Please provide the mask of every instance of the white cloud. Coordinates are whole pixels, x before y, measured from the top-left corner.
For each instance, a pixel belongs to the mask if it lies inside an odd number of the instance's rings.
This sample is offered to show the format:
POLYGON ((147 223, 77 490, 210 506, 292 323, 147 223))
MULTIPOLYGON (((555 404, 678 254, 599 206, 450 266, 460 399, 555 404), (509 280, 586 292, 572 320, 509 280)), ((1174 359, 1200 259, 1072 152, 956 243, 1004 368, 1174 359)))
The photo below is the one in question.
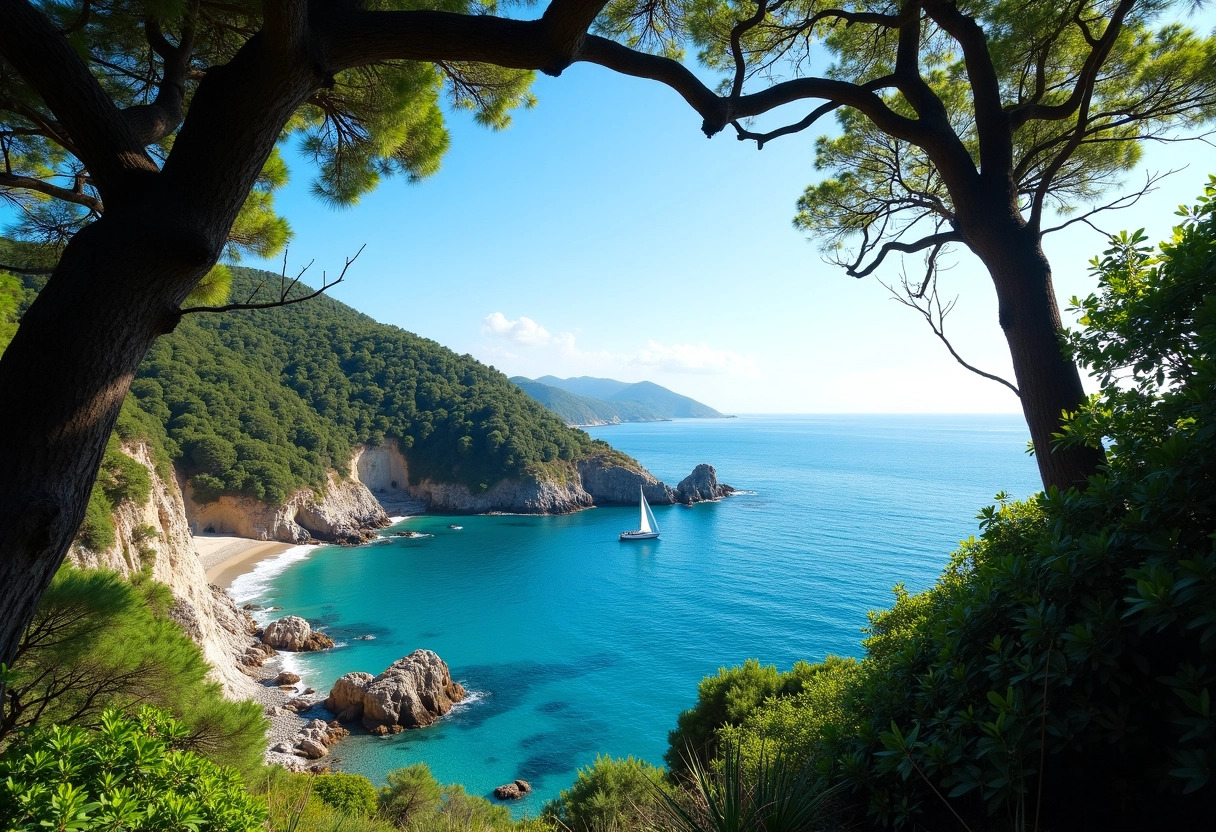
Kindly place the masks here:
POLYGON ((516 320, 507 319, 501 312, 493 312, 484 318, 481 327, 483 334, 491 334, 520 345, 527 346, 546 346, 554 340, 548 331, 531 318, 523 316, 516 320))
POLYGON ((754 361, 731 351, 711 348, 706 343, 665 345, 650 339, 646 346, 630 358, 632 363, 649 367, 655 367, 668 372, 722 375, 741 375, 749 373, 753 369, 754 361))
POLYGON ((650 372, 709 375, 751 376, 755 374, 755 359, 728 350, 716 349, 704 344, 665 344, 649 339, 643 347, 631 353, 614 353, 607 350, 583 350, 576 342, 575 333, 565 331, 554 334, 535 320, 525 316, 512 320, 500 312, 493 312, 483 318, 481 332, 499 342, 485 345, 486 355, 512 364, 521 359, 530 371, 560 375, 605 374, 616 376, 634 376, 638 367, 650 372), (525 357, 511 350, 512 345, 529 348, 525 357))

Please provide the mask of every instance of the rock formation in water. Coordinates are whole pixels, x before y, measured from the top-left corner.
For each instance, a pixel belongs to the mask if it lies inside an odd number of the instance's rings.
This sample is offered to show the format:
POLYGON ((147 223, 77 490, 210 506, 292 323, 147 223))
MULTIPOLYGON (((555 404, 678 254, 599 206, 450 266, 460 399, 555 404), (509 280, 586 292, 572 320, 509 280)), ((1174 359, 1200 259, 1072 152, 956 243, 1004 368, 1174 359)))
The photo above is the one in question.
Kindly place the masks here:
POLYGON ((277 649, 298 652, 316 651, 333 647, 335 642, 323 633, 313 631, 307 621, 299 616, 290 615, 267 624, 261 637, 264 643, 277 649))
POLYGON ((582 486, 597 504, 637 504, 639 489, 643 492, 651 505, 668 505, 676 502, 675 491, 642 468, 635 469, 597 459, 579 461, 577 468, 582 486))
POLYGON ((715 468, 705 462, 696 466, 691 474, 679 483, 675 490, 677 500, 682 503, 689 504, 696 502, 717 500, 734 493, 735 489, 728 485, 718 482, 715 468))
POLYGON ((360 720, 365 728, 374 733, 387 733, 397 726, 401 728, 415 728, 428 726, 451 709, 452 705, 464 698, 466 694, 462 686, 452 681, 448 666, 437 654, 428 650, 418 650, 398 660, 376 677, 360 672, 346 674, 337 680, 325 705, 341 721, 360 720))
POLYGON ((510 783, 498 786, 493 791, 494 797, 500 800, 518 800, 533 789, 527 780, 517 779, 510 783))

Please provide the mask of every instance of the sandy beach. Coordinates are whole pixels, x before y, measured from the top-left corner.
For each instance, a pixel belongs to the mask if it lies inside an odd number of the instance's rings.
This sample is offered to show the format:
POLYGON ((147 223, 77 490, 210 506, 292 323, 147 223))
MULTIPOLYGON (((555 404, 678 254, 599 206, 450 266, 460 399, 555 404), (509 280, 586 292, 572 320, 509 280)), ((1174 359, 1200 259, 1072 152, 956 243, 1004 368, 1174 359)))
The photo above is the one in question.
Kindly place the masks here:
POLYGON ((227 535, 201 534, 193 537, 194 545, 206 574, 207 581, 227 589, 236 578, 252 569, 256 563, 287 550, 292 544, 275 541, 255 540, 227 535))

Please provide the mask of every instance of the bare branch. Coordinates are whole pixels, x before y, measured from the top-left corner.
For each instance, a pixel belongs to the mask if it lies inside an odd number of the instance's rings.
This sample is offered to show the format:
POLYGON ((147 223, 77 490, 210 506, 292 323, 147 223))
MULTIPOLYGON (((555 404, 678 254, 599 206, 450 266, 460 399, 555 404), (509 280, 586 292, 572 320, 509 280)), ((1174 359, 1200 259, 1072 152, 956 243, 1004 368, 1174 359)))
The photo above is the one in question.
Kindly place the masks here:
POLYGON ((742 36, 751 29, 756 27, 764 19, 768 12, 767 0, 759 0, 755 14, 750 18, 737 22, 730 32, 730 43, 735 62, 735 74, 730 94, 730 98, 737 98, 741 95, 746 73, 746 60, 741 43, 742 36))
POLYGON ((61 200, 83 206, 98 214, 103 211, 102 201, 80 189, 69 189, 54 185, 38 178, 6 173, 0 173, 0 187, 32 191, 61 200))
POLYGON ((957 298, 943 304, 938 293, 936 256, 941 247, 936 247, 927 259, 926 279, 916 289, 909 281, 905 272, 901 274, 901 286, 898 290, 892 285, 879 281, 897 302, 920 313, 938 339, 944 344, 951 355, 964 368, 982 377, 1003 385, 1020 398, 1020 392, 1014 384, 999 376, 982 370, 964 360, 955 349, 944 333, 944 321, 957 303, 957 298))
POLYGON ((1155 191, 1159 183, 1166 178, 1186 168, 1169 169, 1166 173, 1150 173, 1146 172, 1144 185, 1137 191, 1123 195, 1101 206, 1094 208, 1083 214, 1073 217, 1058 225, 1043 230, 1040 234, 1045 235, 1061 230, 1079 222, 1084 223, 1104 234, 1107 233, 1093 224, 1090 220, 1096 214, 1130 207, 1138 202, 1144 196, 1155 191))
POLYGON ((912 243, 905 243, 897 240, 888 242, 883 245, 874 260, 864 268, 859 270, 855 267, 861 263, 859 262, 846 269, 849 275, 856 278, 861 278, 869 275, 877 269, 888 255, 893 251, 904 253, 912 253, 930 248, 940 249, 943 244, 950 242, 964 242, 962 235, 954 231, 933 234, 912 243))
POLYGON ((0 271, 8 271, 16 274, 37 275, 49 275, 53 273, 54 267, 32 267, 11 265, 11 264, 0 263, 0 271))
POLYGON ((264 284, 259 284, 245 302, 220 306, 199 306, 180 309, 180 315, 199 313, 219 313, 240 310, 252 310, 276 308, 292 305, 310 300, 322 294, 343 281, 350 266, 355 262, 367 245, 363 244, 353 257, 346 258, 344 266, 338 278, 329 282, 323 274, 323 283, 321 287, 306 295, 293 298, 290 294, 304 274, 312 264, 312 261, 300 270, 296 277, 288 281, 284 270, 281 276, 280 295, 278 300, 266 302, 253 302, 253 299, 264 284))

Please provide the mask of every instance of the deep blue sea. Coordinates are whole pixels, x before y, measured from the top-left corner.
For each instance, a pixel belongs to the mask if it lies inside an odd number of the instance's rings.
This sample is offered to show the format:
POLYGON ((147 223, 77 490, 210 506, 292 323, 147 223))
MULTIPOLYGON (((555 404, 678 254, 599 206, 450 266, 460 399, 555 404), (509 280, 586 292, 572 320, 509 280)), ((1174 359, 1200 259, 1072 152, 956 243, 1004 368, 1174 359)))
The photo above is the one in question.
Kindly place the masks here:
POLYGON ((1023 452, 1029 435, 1018 416, 761 416, 611 426, 588 431, 641 461, 655 475, 673 485, 701 461, 715 465, 719 478, 744 492, 719 503, 653 508, 662 535, 658 541, 620 543, 617 533, 637 526, 637 507, 599 508, 561 517, 427 515, 397 525, 435 535, 352 548, 301 547, 239 579, 232 589, 239 601, 278 605, 321 626, 340 644, 335 650, 291 658, 306 682, 322 692, 345 671, 377 672, 417 647, 435 650, 472 695, 435 726, 386 738, 353 735, 334 749, 343 767, 382 783, 387 770, 421 761, 440 779, 487 797, 494 786, 524 777, 536 790, 513 810, 534 815, 600 753, 660 762, 678 713, 694 703, 699 679, 752 656, 787 670, 797 659, 819 660, 828 654, 857 655, 867 610, 888 606, 898 581, 914 591, 930 586, 959 541, 976 532, 975 514, 1002 489, 1019 498, 1038 489, 1035 462, 1023 452))

